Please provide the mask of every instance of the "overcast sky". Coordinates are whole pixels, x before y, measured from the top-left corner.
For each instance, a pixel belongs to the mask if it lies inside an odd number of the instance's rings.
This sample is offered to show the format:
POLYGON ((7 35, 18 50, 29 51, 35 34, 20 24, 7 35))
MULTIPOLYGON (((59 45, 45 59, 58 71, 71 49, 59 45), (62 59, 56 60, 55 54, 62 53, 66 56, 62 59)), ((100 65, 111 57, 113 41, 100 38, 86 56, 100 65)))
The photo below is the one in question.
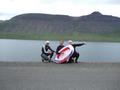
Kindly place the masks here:
POLYGON ((102 14, 115 16, 120 17, 120 0, 0 0, 0 20, 4 20, 9 19, 17 15, 25 13, 39 13, 56 14, 60 14, 74 16, 78 16, 87 15, 95 11, 98 11, 102 13, 102 14))

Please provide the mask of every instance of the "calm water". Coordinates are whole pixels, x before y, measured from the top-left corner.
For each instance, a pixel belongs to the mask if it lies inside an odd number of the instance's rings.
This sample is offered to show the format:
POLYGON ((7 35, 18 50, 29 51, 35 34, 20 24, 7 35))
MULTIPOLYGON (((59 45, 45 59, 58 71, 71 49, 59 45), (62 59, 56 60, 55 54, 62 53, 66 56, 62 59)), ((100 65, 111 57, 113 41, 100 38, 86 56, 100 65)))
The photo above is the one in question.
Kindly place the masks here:
MULTIPOLYGON (((41 57, 40 56, 41 52, 41 48, 44 43, 44 41, 30 40, 20 40, 4 39, 0 39, 0 61, 34 61, 32 62, 37 61, 41 61, 41 57)), ((81 54, 80 55, 79 61, 90 62, 120 62, 120 43, 114 43, 98 42, 86 42, 86 45, 79 47, 77 47, 77 51, 81 54)), ((59 43, 58 41, 51 41, 50 46, 54 49, 52 50, 56 50, 56 48, 59 43)), ((65 45, 67 44, 65 41, 65 45)), ((75 43, 77 43, 76 41, 75 43)))

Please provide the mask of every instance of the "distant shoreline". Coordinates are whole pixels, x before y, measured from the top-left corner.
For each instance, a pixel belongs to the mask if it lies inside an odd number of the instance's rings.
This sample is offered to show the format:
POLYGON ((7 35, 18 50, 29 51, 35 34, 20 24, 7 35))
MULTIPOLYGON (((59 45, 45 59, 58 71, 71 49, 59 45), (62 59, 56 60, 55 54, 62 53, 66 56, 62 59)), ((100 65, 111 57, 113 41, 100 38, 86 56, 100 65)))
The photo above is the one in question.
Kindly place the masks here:
POLYGON ((23 40, 68 40, 72 39, 71 40, 79 41, 83 41, 98 42, 120 42, 120 36, 115 34, 108 35, 100 34, 87 34, 83 33, 79 35, 80 34, 75 33, 77 34, 61 34, 49 33, 41 34, 37 33, 39 34, 35 33, 18 33, 4 32, 0 32, 0 39, 16 39, 20 40, 18 39, 23 40))

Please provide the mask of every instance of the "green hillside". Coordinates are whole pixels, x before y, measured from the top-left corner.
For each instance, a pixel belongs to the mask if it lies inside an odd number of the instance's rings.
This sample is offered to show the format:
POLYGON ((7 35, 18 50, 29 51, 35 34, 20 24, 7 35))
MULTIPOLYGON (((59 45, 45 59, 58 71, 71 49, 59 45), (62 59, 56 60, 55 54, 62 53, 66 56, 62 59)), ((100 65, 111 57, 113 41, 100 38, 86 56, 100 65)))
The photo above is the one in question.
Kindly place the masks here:
POLYGON ((90 41, 120 41, 120 18, 112 16, 106 15, 102 15, 102 14, 98 12, 94 12, 89 15, 78 17, 73 17, 65 15, 52 15, 48 14, 32 13, 19 15, 14 17, 9 20, 0 22, 0 38, 6 38, 23 39, 48 39, 52 40, 69 39, 79 40, 90 41))

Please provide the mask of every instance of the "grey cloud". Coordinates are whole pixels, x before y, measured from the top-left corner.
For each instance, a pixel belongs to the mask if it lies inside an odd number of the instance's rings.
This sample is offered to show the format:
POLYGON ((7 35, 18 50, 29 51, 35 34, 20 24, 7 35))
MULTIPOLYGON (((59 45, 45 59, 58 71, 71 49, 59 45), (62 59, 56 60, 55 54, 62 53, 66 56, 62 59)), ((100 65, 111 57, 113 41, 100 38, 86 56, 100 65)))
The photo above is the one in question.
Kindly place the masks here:
POLYGON ((111 0, 107 3, 116 4, 120 4, 120 0, 111 0))
POLYGON ((105 0, 105 3, 110 4, 120 4, 120 0, 105 0))

